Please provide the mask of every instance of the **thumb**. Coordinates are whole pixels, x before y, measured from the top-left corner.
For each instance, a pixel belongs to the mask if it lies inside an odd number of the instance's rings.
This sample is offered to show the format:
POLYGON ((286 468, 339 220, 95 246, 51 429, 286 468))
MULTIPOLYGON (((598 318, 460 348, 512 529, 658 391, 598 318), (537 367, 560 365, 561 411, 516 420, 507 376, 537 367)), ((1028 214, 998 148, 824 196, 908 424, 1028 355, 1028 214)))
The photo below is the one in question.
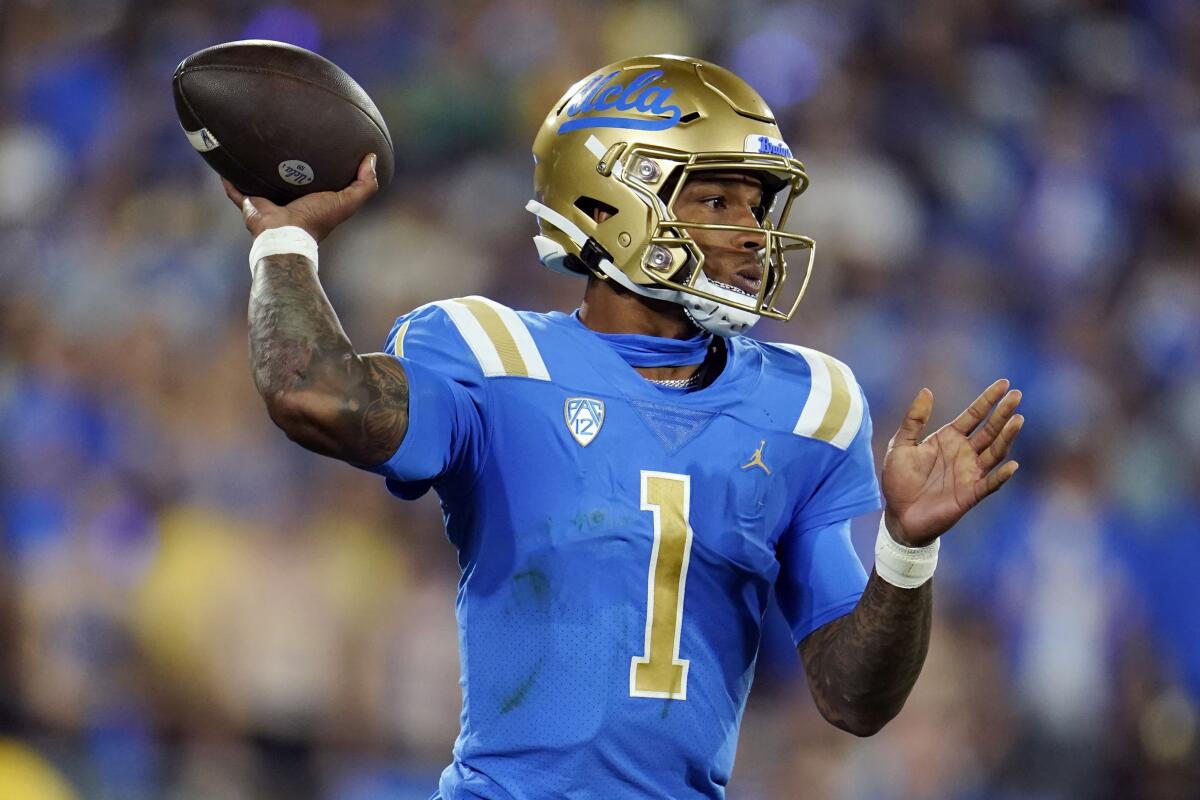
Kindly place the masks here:
POLYGON ((377 158, 375 154, 371 152, 361 162, 354 181, 337 193, 339 197, 352 213, 378 191, 379 183, 376 170, 377 158))
POLYGON ((891 441, 891 446, 914 446, 921 440, 921 433, 931 417, 933 406, 933 395, 931 390, 927 388, 922 388, 912 402, 902 423, 891 441))

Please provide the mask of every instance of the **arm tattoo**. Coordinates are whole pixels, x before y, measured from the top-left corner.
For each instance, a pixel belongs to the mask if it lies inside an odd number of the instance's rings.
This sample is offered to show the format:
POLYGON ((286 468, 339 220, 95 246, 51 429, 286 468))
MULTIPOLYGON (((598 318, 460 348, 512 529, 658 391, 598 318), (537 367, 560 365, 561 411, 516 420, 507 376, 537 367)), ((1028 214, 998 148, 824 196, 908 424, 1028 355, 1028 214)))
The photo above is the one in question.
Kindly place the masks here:
POLYGON ((929 645, 932 614, 932 579, 916 589, 903 589, 889 584, 872 571, 867 587, 853 612, 817 629, 801 643, 800 650, 813 697, 823 716, 835 725, 858 735, 872 735, 898 713, 911 691, 922 668, 929 645))
POLYGON ((274 420, 291 438, 307 448, 361 466, 373 466, 387 459, 398 447, 408 428, 408 383, 400 362, 386 354, 359 355, 353 348, 323 290, 310 261, 296 254, 269 256, 254 272, 249 307, 249 334, 251 362, 255 384, 274 420))

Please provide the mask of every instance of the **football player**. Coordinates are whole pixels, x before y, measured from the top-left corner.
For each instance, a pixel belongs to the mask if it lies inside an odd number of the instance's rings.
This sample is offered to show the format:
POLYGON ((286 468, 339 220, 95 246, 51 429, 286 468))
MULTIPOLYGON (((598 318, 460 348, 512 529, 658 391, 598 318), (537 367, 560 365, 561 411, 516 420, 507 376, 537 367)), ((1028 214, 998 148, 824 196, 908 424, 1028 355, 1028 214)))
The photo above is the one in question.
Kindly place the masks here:
POLYGON ((934 396, 922 388, 889 445, 882 472, 882 519, 869 578, 850 545, 850 519, 881 508, 866 401, 847 365, 812 348, 759 342, 744 334, 762 317, 788 319, 797 308, 812 262, 812 240, 787 231, 788 213, 809 182, 762 98, 735 74, 697 59, 657 55, 613 63, 573 85, 551 110, 534 141, 536 248, 547 268, 587 279, 581 306, 573 314, 516 311, 482 296, 436 301, 399 317, 380 353, 361 354, 348 341, 317 279, 317 242, 356 211, 377 189, 370 156, 345 191, 308 195, 282 208, 225 186, 256 238, 251 252, 250 347, 255 381, 273 421, 303 447, 376 472, 401 499, 437 490, 462 571, 457 600, 463 702, 461 732, 435 798, 721 798, 729 778, 769 594, 774 587, 792 630, 816 705, 829 722, 858 736, 872 735, 898 713, 920 672, 928 644, 938 539, 967 511, 1006 482, 1018 467, 1006 457, 1022 423, 1018 392, 997 380, 954 420, 925 438, 934 396))

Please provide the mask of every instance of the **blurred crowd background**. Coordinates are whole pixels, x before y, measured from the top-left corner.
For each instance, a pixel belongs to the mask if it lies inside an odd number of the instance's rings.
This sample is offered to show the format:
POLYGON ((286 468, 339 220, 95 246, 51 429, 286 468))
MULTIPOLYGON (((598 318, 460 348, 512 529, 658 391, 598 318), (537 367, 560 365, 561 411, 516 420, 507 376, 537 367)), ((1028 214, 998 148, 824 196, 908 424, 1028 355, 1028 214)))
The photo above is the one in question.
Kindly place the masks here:
MULTIPOLYGON (((322 279, 352 340, 365 352, 379 347, 395 316, 429 300, 478 292, 523 309, 573 309, 584 284, 541 270, 532 245, 530 141, 546 110, 567 86, 601 64, 642 52, 692 53, 734 69, 763 92, 813 179, 795 218, 819 243, 812 287, 793 324, 761 324, 755 335, 816 346, 850 363, 865 388, 875 421, 878 455, 919 387, 935 389, 938 421, 947 419, 998 375, 1025 391, 1017 478, 946 537, 938 574, 934 639, 925 671, 903 714, 874 739, 857 740, 826 725, 815 713, 784 625, 771 615, 729 794, 731 800, 1177 800, 1200 798, 1200 590, 1200 6, 1190 0, 866 0, 649 2, 520 0, 298 2, 278 6, 240 0, 0 0, 0 798, 7 800, 425 800, 457 733, 456 563, 433 500, 407 505, 388 497, 379 478, 302 452, 271 425, 250 381, 245 330, 248 236, 214 175, 190 148, 175 119, 169 81, 177 62, 200 47, 238 38, 277 38, 317 50, 353 74, 379 103, 397 144, 397 181, 322 248, 322 279)), ((856 543, 870 565, 875 519, 856 527, 856 543)))

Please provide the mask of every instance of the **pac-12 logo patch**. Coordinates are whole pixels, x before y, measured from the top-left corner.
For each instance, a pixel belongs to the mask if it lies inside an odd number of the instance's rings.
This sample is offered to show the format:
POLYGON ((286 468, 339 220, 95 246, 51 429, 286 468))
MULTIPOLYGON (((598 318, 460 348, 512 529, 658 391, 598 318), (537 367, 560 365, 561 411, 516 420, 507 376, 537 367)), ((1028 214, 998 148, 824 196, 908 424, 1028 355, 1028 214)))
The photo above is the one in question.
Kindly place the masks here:
POLYGON ((603 424, 605 413, 605 406, 603 401, 594 398, 578 397, 566 398, 564 409, 564 417, 569 431, 575 440, 581 445, 585 447, 595 438, 603 424))

